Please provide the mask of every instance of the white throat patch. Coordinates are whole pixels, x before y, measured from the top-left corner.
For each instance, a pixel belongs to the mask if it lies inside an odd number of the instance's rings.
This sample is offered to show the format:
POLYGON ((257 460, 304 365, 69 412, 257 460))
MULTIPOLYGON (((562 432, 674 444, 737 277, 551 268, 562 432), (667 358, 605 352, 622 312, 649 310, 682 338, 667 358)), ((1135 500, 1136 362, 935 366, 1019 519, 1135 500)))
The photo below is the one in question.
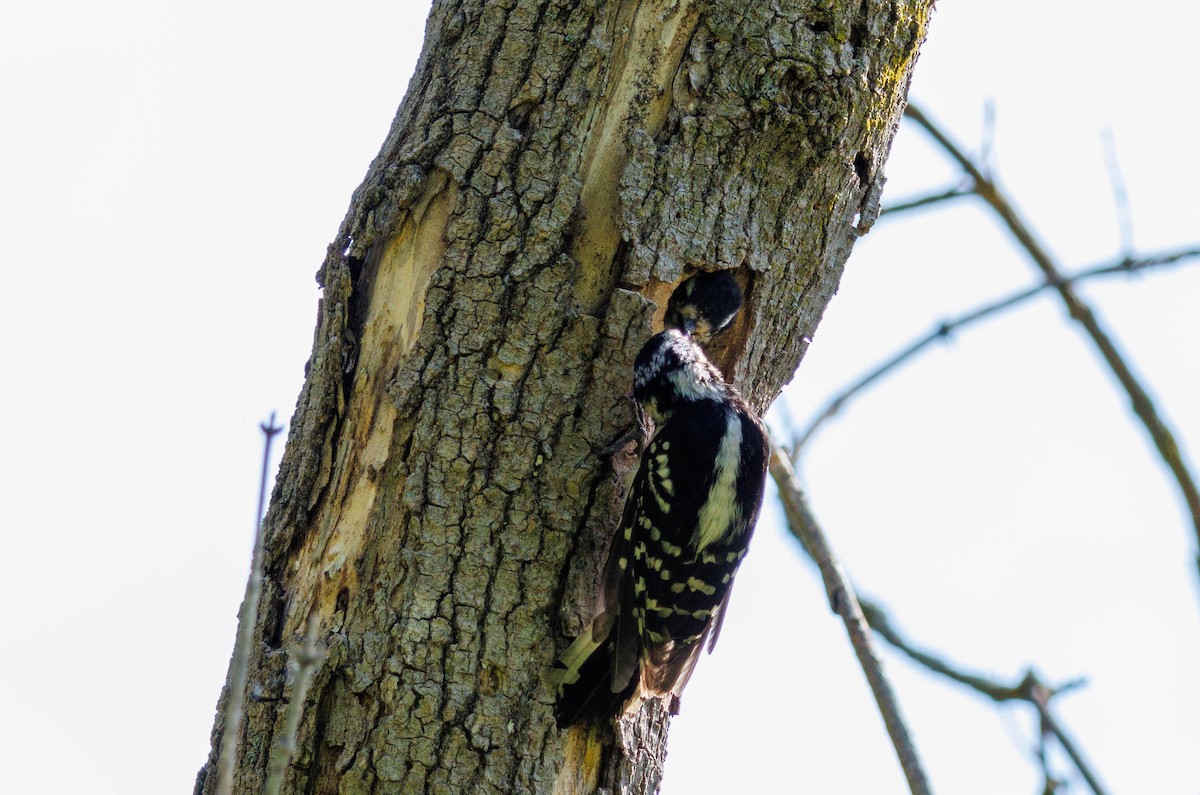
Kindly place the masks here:
POLYGON ((671 372, 669 378, 677 394, 688 400, 700 400, 705 399, 718 400, 723 396, 723 392, 718 382, 697 363, 671 372))

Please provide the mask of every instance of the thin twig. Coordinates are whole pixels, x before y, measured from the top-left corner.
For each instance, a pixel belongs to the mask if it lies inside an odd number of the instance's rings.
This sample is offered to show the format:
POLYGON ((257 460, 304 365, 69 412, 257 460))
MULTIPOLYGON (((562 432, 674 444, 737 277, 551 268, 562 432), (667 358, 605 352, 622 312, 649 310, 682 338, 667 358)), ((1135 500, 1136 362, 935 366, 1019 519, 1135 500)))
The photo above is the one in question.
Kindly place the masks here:
POLYGON ((1106 795, 1107 791, 1103 787, 1098 778, 1084 758, 1081 751, 1050 711, 1049 700, 1055 693, 1042 686, 1032 686, 1031 691, 1031 701, 1037 707, 1043 726, 1054 735, 1064 750, 1095 795, 1106 795))
POLYGON ((979 154, 979 161, 982 171, 990 176, 995 142, 996 114, 996 107, 993 99, 989 98, 984 102, 983 129, 979 154))
MULTIPOLYGON (((1016 700, 1028 701, 1030 682, 1042 684, 1031 671, 1017 684, 1007 684, 998 680, 978 674, 964 671, 931 652, 919 648, 904 638, 892 623, 886 611, 870 599, 860 598, 864 615, 873 630, 892 646, 928 670, 965 686, 999 703, 1016 700)), ((1055 694, 1063 693, 1085 686, 1086 680, 1076 679, 1052 689, 1055 694)))
POLYGON ((975 195, 973 190, 959 186, 955 186, 944 191, 905 201, 882 208, 879 216, 892 215, 911 210, 927 207, 958 198, 975 195))
POLYGON ((915 795, 928 795, 931 789, 889 681, 882 669, 882 663, 874 651, 870 631, 852 586, 834 555, 824 534, 812 515, 787 457, 777 446, 773 445, 770 467, 773 478, 778 486, 790 529, 801 541, 820 569, 832 609, 843 619, 850 639, 872 691, 911 791, 915 795))
MULTIPOLYGON (((893 215, 902 212, 931 206, 955 199, 974 195, 974 188, 968 183, 961 183, 944 191, 909 200, 885 207, 880 211, 880 217, 889 214, 893 215)), ((995 104, 989 98, 984 105, 983 129, 978 157, 982 172, 990 174, 990 161, 995 139, 995 104)))
POLYGON ((1080 687, 1085 683, 1082 679, 1073 680, 1055 688, 1043 683, 1034 671, 1029 670, 1017 684, 1008 684, 977 674, 963 671, 931 652, 918 648, 907 640, 897 631, 884 610, 868 599, 861 602, 863 612, 872 628, 891 645, 914 661, 931 671, 964 685, 997 702, 1020 701, 1034 705, 1039 714, 1043 727, 1053 735, 1070 758, 1081 776, 1096 795, 1105 795, 1106 791, 1100 783, 1098 776, 1084 758, 1082 752, 1050 711, 1050 700, 1055 696, 1080 687))
POLYGON ((1048 280, 1052 282, 1072 318, 1083 327, 1130 398, 1133 410, 1145 426, 1165 463, 1172 472, 1190 513, 1198 542, 1200 542, 1200 493, 1174 436, 1109 335, 1102 327, 1091 308, 1082 300, 1062 275, 1059 267, 1009 201, 1000 191, 956 145, 914 105, 909 104, 905 113, 920 125, 947 153, 973 181, 975 191, 993 209, 1048 280))
MULTIPOLYGON (((928 333, 907 345, 837 393, 810 421, 801 433, 794 435, 797 441, 792 449, 793 461, 797 458, 818 429, 827 421, 837 415, 850 399, 936 342, 946 339, 954 332, 1033 298, 1045 291, 1056 287, 1059 283, 1048 279, 1041 283, 983 305, 952 319, 944 320, 928 333)), ((1071 284, 1100 277, 1137 272, 1153 268, 1177 264, 1186 260, 1200 258, 1200 246, 1133 259, 1123 258, 1119 261, 1086 269, 1066 278, 1064 282, 1071 284)))
POLYGON ((268 422, 259 426, 265 437, 254 545, 250 572, 239 616, 239 624, 230 676, 218 769, 217 795, 232 795, 234 777, 248 675, 251 643, 261 590, 264 537, 263 524, 272 440, 283 428, 275 426, 275 415, 273 411, 268 422))
POLYGON ((1049 752, 1049 746, 1047 739, 1050 735, 1048 730, 1043 726, 1039 732, 1034 753, 1043 776, 1043 795, 1054 795, 1063 783, 1054 774, 1051 767, 1049 752))
POLYGON ((296 740, 306 698, 314 672, 325 656, 325 650, 318 645, 317 639, 320 622, 319 614, 315 612, 309 616, 304 644, 293 649, 291 655, 291 664, 295 668, 291 696, 286 709, 283 732, 271 753, 265 790, 266 795, 277 795, 281 790, 286 769, 296 750, 296 740))
POLYGON ((1125 181, 1118 157, 1111 127, 1102 131, 1102 141, 1104 149, 1106 168, 1112 189, 1117 216, 1119 236, 1122 253, 1127 257, 1131 257, 1134 250, 1132 212, 1125 181))

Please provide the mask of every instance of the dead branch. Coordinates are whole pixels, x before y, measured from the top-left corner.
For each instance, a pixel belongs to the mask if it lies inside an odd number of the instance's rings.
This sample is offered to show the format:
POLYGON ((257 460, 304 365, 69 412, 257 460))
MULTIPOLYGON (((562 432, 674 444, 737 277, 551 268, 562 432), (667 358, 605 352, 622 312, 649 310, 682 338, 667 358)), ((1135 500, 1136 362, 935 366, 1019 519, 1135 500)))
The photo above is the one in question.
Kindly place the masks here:
POLYGON ((955 186, 943 191, 908 200, 882 208, 879 216, 892 215, 911 210, 925 208, 959 198, 975 195, 974 190, 961 186, 955 186))
POLYGON ((824 534, 812 515, 788 458, 777 445, 773 445, 770 467, 771 473, 779 489, 790 529, 801 542, 820 570, 832 608, 843 620, 852 644, 872 691, 913 795, 928 795, 931 789, 901 713, 892 687, 882 669, 882 663, 874 651, 869 628, 854 591, 839 562, 834 555, 824 534))
POLYGON ((1122 253, 1127 257, 1131 257, 1134 249, 1133 228, 1131 206, 1123 173, 1121 169, 1111 128, 1106 128, 1102 134, 1106 168, 1113 194, 1122 253))
POLYGON ((271 751, 265 789, 266 795, 278 795, 281 790, 286 769, 296 750, 296 740, 306 698, 315 669, 325 659, 325 650, 317 641, 320 619, 319 614, 315 612, 309 616, 303 645, 297 643, 291 651, 291 664, 294 669, 292 691, 286 710, 283 733, 271 751))
POLYGON ((218 795, 231 795, 233 791, 233 780, 242 721, 253 630, 261 592, 264 537, 263 523, 272 440, 283 428, 275 425, 275 415, 273 411, 268 422, 259 426, 265 438, 254 545, 250 572, 239 616, 239 623, 226 703, 218 771, 218 795))
MULTIPOLYGON (((1061 282, 1048 279, 1039 284, 980 306, 955 318, 943 321, 925 335, 914 340, 835 394, 800 433, 792 435, 797 440, 792 448, 792 460, 796 460, 815 433, 825 422, 839 414, 849 400, 936 342, 949 338, 952 333, 1027 301, 1050 289, 1057 287, 1061 282)), ((1192 247, 1133 259, 1125 257, 1115 262, 1088 268, 1062 280, 1069 285, 1099 277, 1134 273, 1200 258, 1200 247, 1192 247)))
POLYGON ((1174 477, 1190 513, 1196 535, 1200 542, 1200 493, 1173 434, 1110 336, 1103 328, 1090 307, 1075 291, 1069 281, 1063 277, 1060 267, 1036 238, 1028 224, 1022 219, 1010 201, 967 155, 918 108, 909 103, 905 114, 920 125, 947 153, 973 182, 975 191, 997 214, 1060 296, 1071 318, 1081 325, 1091 339, 1130 398, 1134 412, 1142 422, 1174 477))
POLYGON ((1096 795, 1105 795, 1106 791, 1100 783, 1098 776, 1084 758, 1080 749, 1050 711, 1050 701, 1056 696, 1084 686, 1084 680, 1078 679, 1053 687, 1044 683, 1031 668, 1016 684, 1009 684, 978 674, 963 671, 937 655, 919 648, 904 638, 894 626, 886 612, 872 601, 863 599, 860 604, 870 626, 892 646, 928 670, 966 686, 998 703, 1019 701, 1031 704, 1037 709, 1043 728, 1054 736, 1072 761, 1080 775, 1096 795))

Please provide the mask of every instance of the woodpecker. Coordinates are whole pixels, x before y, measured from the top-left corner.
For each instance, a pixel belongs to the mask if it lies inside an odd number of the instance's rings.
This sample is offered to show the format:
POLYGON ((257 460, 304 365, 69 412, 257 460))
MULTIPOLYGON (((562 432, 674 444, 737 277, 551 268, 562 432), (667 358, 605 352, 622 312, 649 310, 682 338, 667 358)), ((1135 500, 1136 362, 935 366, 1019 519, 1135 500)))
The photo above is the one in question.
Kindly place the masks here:
POLYGON ((706 357, 691 332, 714 333, 733 319, 726 299, 715 300, 703 285, 696 285, 690 295, 675 303, 679 327, 671 327, 649 339, 635 361, 633 396, 655 423, 656 431, 642 455, 600 583, 595 617, 588 628, 562 653, 554 676, 559 686, 556 718, 561 728, 586 720, 608 721, 617 716, 630 698, 679 696, 704 647, 713 648, 736 571, 745 555, 761 505, 768 460, 768 439, 761 421, 706 357))
POLYGON ((730 272, 726 270, 715 272, 698 272, 680 284, 670 297, 664 319, 664 326, 681 330, 701 343, 705 343, 715 334, 727 327, 739 310, 742 302, 742 291, 730 272))

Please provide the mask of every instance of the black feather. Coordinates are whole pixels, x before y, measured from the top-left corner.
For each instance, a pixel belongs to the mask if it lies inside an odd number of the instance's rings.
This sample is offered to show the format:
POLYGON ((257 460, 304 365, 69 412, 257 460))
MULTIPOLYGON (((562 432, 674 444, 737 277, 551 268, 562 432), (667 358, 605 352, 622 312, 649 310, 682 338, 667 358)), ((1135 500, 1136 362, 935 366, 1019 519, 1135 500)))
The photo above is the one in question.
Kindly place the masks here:
POLYGON ((608 719, 619 712, 623 704, 632 696, 638 681, 631 676, 625 688, 614 693, 609 685, 612 661, 612 642, 605 642, 585 662, 580 669, 578 682, 563 687, 555 706, 555 715, 558 728, 564 729, 572 725, 588 721, 600 722, 608 719))
POLYGON ((714 643, 732 582, 747 548, 762 500, 768 448, 767 433, 758 419, 685 331, 670 329, 647 341, 635 363, 634 395, 656 420, 657 432, 644 451, 628 495, 620 527, 610 547, 594 622, 561 657, 556 717, 561 728, 588 719, 607 720, 619 713, 624 703, 640 689, 643 696, 678 695, 689 678, 702 649, 714 643))
POLYGON ((664 325, 669 328, 676 328, 703 341, 722 330, 732 322, 742 304, 742 290, 729 270, 713 272, 698 272, 681 283, 671 295, 664 318, 664 325))

